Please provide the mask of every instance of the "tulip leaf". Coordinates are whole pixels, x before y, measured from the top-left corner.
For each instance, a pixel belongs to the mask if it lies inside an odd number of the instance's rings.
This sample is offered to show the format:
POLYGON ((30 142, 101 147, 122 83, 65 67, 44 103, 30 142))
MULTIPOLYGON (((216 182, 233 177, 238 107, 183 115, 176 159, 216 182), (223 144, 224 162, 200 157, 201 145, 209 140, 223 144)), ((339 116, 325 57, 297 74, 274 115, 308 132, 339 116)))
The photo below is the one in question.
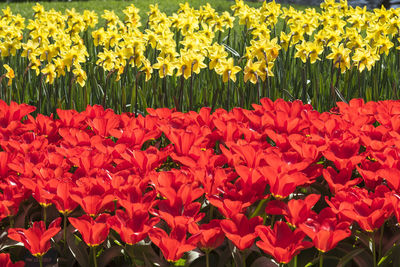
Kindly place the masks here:
MULTIPOLYGON (((372 255, 369 250, 366 249, 366 247, 363 247, 363 250, 361 251, 356 255, 354 255, 352 259, 356 265, 361 266, 373 266, 372 263, 372 255)), ((349 253, 349 251, 353 251, 354 250, 354 246, 351 244, 345 242, 341 242, 336 248, 336 249, 344 253, 349 253)))
POLYGON ((89 256, 87 252, 86 245, 86 244, 73 234, 71 234, 73 233, 67 234, 67 242, 69 249, 76 260, 79 264, 81 266, 89 266, 89 256))
POLYGON ((279 265, 271 259, 264 256, 261 257, 257 258, 252 264, 250 267, 264 266, 265 267, 275 267, 279 265))
POLYGON ((104 251, 103 251, 98 260, 99 266, 99 267, 103 267, 107 266, 114 258, 124 255, 122 253, 122 248, 117 246, 113 246, 113 247, 108 248, 104 251))
POLYGON ((378 266, 399 266, 400 262, 400 256, 399 258, 400 249, 400 245, 394 245, 393 247, 389 249, 386 253, 380 260, 378 263, 378 266))
POLYGON ((25 223, 28 213, 33 205, 32 201, 31 203, 22 206, 23 211, 15 218, 14 228, 23 228, 25 227, 25 223))
POLYGON ((340 267, 344 266, 355 257, 364 251, 364 248, 360 248, 353 250, 346 254, 345 256, 341 257, 341 258, 337 266, 340 267))

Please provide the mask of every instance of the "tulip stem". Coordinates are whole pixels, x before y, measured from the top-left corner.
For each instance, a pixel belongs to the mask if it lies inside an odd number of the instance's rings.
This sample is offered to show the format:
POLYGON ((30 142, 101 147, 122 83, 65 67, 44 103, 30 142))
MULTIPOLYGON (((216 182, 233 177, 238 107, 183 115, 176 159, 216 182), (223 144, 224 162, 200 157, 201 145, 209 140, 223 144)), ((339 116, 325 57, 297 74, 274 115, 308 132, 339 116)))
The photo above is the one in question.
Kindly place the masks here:
POLYGON ((320 250, 319 263, 319 267, 323 267, 323 254, 320 250))
POLYGON ((47 224, 46 223, 47 219, 47 215, 46 206, 43 206, 43 215, 44 223, 47 229, 47 224))
POLYGON ((38 257, 39 261, 40 267, 43 267, 43 256, 40 256, 38 257))
POLYGON ((378 259, 380 260, 382 256, 382 242, 384 230, 384 225, 382 225, 380 231, 379 249, 378 252, 378 259))
POLYGON ((257 206, 254 212, 251 214, 251 218, 252 218, 258 215, 258 214, 263 206, 267 200, 268 199, 262 199, 257 206))
POLYGON ((66 239, 66 235, 67 231, 66 233, 67 223, 67 217, 65 213, 62 215, 64 215, 63 226, 63 237, 65 245, 66 245, 67 241, 66 239))
POLYGON ((94 246, 92 246, 90 247, 92 252, 93 256, 94 267, 97 267, 96 252, 96 247, 94 246))
POLYGON ((209 253, 208 248, 205 253, 206 255, 206 267, 210 267, 209 260, 209 253))
POLYGON ((375 267, 377 266, 376 257, 376 247, 374 235, 374 232, 372 232, 371 235, 372 250, 373 256, 373 266, 375 267))

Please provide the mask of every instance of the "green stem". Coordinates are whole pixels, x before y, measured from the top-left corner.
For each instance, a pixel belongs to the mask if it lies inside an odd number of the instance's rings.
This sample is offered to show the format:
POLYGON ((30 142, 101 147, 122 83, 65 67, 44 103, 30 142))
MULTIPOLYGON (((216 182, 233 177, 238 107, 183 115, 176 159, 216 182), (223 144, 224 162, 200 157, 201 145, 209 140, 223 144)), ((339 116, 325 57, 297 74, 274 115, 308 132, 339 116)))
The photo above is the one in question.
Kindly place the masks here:
POLYGON ((191 69, 190 83, 189 94, 189 110, 192 110, 193 106, 193 65, 194 65, 192 62, 191 69))
POLYGON ((66 238, 67 228, 67 216, 64 212, 63 217, 64 215, 63 228, 63 238, 65 245, 67 242, 66 238))
POLYGON ((205 253, 206 255, 206 267, 210 267, 209 260, 209 252, 207 249, 205 253))
POLYGON ((97 267, 96 251, 96 247, 92 246, 91 248, 93 256, 94 267, 97 267))
POLYGON ((46 206, 43 206, 43 215, 44 223, 46 227, 47 228, 47 226, 46 226, 47 224, 46 225, 47 220, 47 215, 46 206))
POLYGON ((320 250, 319 263, 319 267, 323 267, 323 254, 320 250))
POLYGON ((382 225, 380 231, 379 247, 378 254, 378 259, 380 260, 382 256, 382 242, 384 230, 384 225, 382 225))
POLYGON ((294 267, 297 267, 297 263, 298 261, 297 254, 294 258, 294 267))
POLYGON ((374 237, 374 232, 371 233, 371 238, 370 236, 372 245, 373 261, 373 266, 376 267, 377 267, 376 254, 376 245, 374 237))
POLYGON ((14 217, 12 214, 10 217, 9 215, 10 227, 11 228, 15 227, 14 226, 14 217))
POLYGON ((262 199, 259 203, 255 210, 251 215, 251 218, 256 217, 254 216, 258 216, 257 215, 267 200, 268 199, 262 199))
POLYGON ((43 267, 43 256, 40 256, 38 257, 39 261, 40 267, 43 267))

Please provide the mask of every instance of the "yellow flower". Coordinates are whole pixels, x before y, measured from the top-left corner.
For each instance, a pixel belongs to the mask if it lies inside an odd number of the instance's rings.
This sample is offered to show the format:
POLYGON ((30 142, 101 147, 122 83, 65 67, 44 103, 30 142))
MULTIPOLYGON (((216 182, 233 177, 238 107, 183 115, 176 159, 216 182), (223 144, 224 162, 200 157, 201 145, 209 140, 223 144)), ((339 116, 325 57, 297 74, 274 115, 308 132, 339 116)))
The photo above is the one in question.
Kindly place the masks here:
POLYGON ((177 68, 178 70, 176 76, 179 76, 183 74, 185 79, 188 79, 191 75, 193 73, 199 74, 201 69, 207 67, 207 65, 203 63, 204 59, 204 56, 198 53, 195 53, 191 51, 183 51, 185 52, 181 53, 181 58, 179 59, 179 63, 177 64, 177 68))
POLYGON ((333 52, 326 57, 328 59, 332 59, 333 61, 334 66, 341 69, 341 73, 345 73, 346 69, 350 68, 350 54, 351 50, 347 48, 345 48, 343 44, 341 44, 337 47, 338 46, 333 46, 331 47, 332 51, 333 52))
POLYGON ((105 23, 107 27, 114 27, 118 24, 117 23, 119 20, 118 16, 113 12, 115 11, 104 10, 104 14, 100 16, 106 20, 106 23, 105 23))
POLYGON ((160 78, 163 78, 167 76, 172 76, 175 68, 175 62, 170 60, 170 58, 168 57, 158 57, 157 60, 157 64, 156 62, 153 66, 154 69, 158 69, 160 78))
POLYGON ((115 63, 116 55, 114 51, 113 50, 109 50, 105 48, 104 51, 99 53, 98 55, 98 59, 96 62, 96 64, 101 66, 105 69, 103 70, 109 71, 113 70, 115 67, 115 63))
POLYGON ((237 73, 242 69, 238 66, 234 66, 234 62, 233 58, 229 58, 228 60, 224 59, 220 61, 219 65, 215 68, 215 71, 220 75, 222 75, 223 81, 224 82, 228 82, 229 78, 230 79, 234 82, 236 82, 236 73, 237 73))
POLYGON ((267 65, 265 60, 261 61, 261 64, 259 68, 259 76, 263 82, 264 80, 265 82, 266 77, 273 77, 274 75, 272 69, 274 65, 274 62, 268 62, 268 65, 267 65))
POLYGON ((146 77, 145 75, 145 80, 148 81, 151 77, 152 72, 153 74, 153 69, 152 69, 150 61, 143 57, 142 62, 143 65, 141 69, 140 70, 145 73, 146 77))
POLYGON ((12 78, 13 79, 15 78, 15 74, 14 71, 9 65, 5 64, 2 66, 7 70, 7 74, 6 72, 5 77, 7 77, 9 79, 8 84, 8 86, 11 86, 12 82, 12 78))
POLYGON ((92 32, 93 41, 95 46, 98 46, 100 44, 104 44, 105 36, 104 28, 99 28, 99 29, 92 32))
POLYGON ((387 57, 389 53, 389 50, 394 46, 393 42, 390 41, 388 37, 383 37, 385 38, 381 38, 375 43, 375 47, 377 51, 377 55, 378 53, 379 55, 385 53, 387 57))
POLYGON ((81 87, 83 87, 85 84, 87 77, 86 72, 80 67, 73 69, 73 73, 75 77, 75 81, 78 82, 81 87))
POLYGON ((261 67, 261 62, 257 62, 253 63, 252 60, 249 60, 246 65, 245 69, 244 70, 244 80, 246 83, 249 79, 251 83, 256 84, 260 74, 258 73, 262 73, 259 71, 260 65, 261 67))
POLYGON ((228 54, 225 50, 224 46, 223 46, 216 43, 214 45, 209 47, 208 49, 209 53, 209 58, 210 60, 209 65, 209 69, 211 70, 213 69, 218 65, 221 60, 225 59, 228 55, 228 54))
POLYGON ((98 22, 98 17, 96 13, 94 11, 84 10, 83 15, 83 20, 85 24, 85 30, 89 28, 87 27, 94 28, 98 22))
POLYGON ((34 17, 40 17, 45 11, 43 6, 38 3, 36 3, 36 5, 31 8, 34 10, 34 17))
POLYGON ((134 6, 134 4, 129 5, 131 6, 126 7, 123 11, 123 12, 126 16, 125 21, 126 24, 128 24, 133 27, 139 27, 141 26, 139 13, 139 9, 134 6))
POLYGON ((56 68, 54 64, 50 63, 40 71, 46 76, 46 83, 53 84, 56 77, 57 77, 56 68))
POLYGON ((296 59, 297 58, 299 57, 302 61, 304 63, 309 59, 311 64, 315 63, 316 61, 321 59, 318 57, 323 51, 323 47, 314 42, 306 42, 304 41, 300 44, 296 45, 296 49, 297 51, 295 55, 296 59))
POLYGON ((357 48, 352 58, 353 61, 357 67, 360 73, 361 72, 366 68, 370 71, 372 67, 375 63, 375 61, 379 60, 379 56, 375 53, 371 52, 374 51, 368 46, 365 48, 357 48))
POLYGON ((281 31, 280 36, 280 46, 286 51, 287 51, 291 41, 291 35, 289 34, 284 33, 286 32, 281 31))

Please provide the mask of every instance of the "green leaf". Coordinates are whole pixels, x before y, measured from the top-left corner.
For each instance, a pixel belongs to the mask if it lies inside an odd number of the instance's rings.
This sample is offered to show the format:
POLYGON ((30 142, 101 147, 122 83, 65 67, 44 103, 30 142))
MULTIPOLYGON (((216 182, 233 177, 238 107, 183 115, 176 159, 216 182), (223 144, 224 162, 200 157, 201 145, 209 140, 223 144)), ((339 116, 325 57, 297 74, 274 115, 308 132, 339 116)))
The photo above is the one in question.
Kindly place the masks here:
POLYGON ((364 248, 359 248, 352 251, 351 251, 341 258, 337 266, 340 267, 344 266, 355 257, 364 251, 364 248))
POLYGON ((78 262, 80 266, 89 266, 89 256, 87 252, 87 248, 86 244, 75 235, 67 231, 68 232, 67 237, 67 242, 69 249, 77 262, 78 262))
POLYGON ((223 44, 226 50, 228 50, 232 55, 240 58, 240 54, 232 48, 229 46, 225 44, 223 44))
POLYGON ((107 248, 101 255, 98 260, 99 266, 100 267, 105 267, 115 258, 123 255, 122 252, 122 248, 117 246, 112 246, 114 247, 107 248))

